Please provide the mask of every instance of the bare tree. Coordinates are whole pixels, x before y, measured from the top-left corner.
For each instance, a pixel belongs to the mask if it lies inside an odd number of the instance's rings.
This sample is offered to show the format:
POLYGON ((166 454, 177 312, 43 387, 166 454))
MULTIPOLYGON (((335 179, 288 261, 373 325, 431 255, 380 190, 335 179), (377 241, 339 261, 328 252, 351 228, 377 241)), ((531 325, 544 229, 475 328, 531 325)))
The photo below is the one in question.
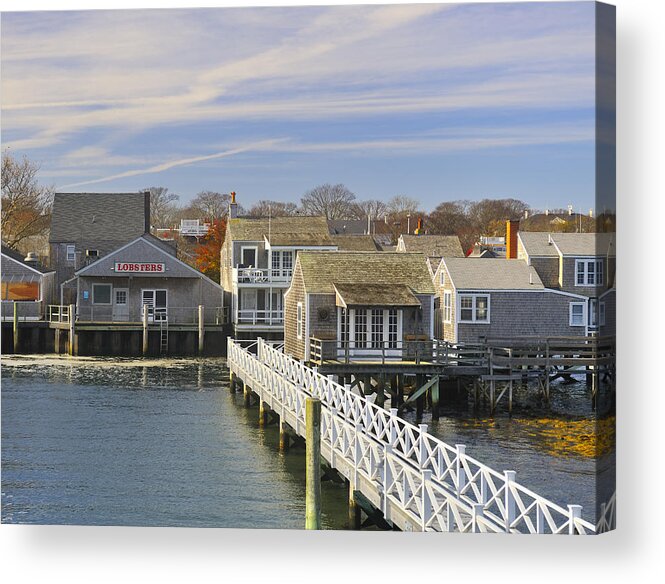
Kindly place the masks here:
POLYGON ((5 151, 2 155, 1 201, 2 205, 2 211, 0 225, 3 240, 9 247, 17 248, 22 241, 29 237, 44 234, 49 228, 53 189, 39 184, 36 177, 40 167, 25 156, 19 162, 5 151))
POLYGON ((519 219, 524 216, 524 212, 530 209, 528 204, 519 200, 510 198, 508 199, 485 199, 471 204, 468 209, 468 214, 476 228, 478 236, 486 235, 489 236, 498 236, 505 235, 505 221, 513 219, 519 219))
POLYGON ((289 202, 284 202, 268 200, 260 200, 251 207, 248 212, 248 216, 257 218, 270 216, 274 217, 283 216, 293 216, 301 214, 301 211, 295 203, 289 202))
POLYGON ((377 200, 369 200, 365 201, 361 201, 354 204, 351 208, 352 218, 359 219, 365 219, 369 216, 371 220, 377 220, 382 219, 386 216, 388 209, 387 205, 383 201, 377 200))
POLYGON ((347 219, 352 217, 352 206, 356 198, 354 194, 346 187, 342 184, 333 185, 325 184, 316 187, 308 192, 302 197, 301 202, 303 210, 306 214, 313 215, 325 215, 326 219, 330 220, 339 219, 347 219))
POLYGON ((228 205, 231 198, 229 194, 224 194, 212 191, 200 191, 191 202, 190 207, 197 210, 202 214, 204 218, 212 220, 225 217, 228 213, 228 205))
POLYGON ((405 215, 409 213, 414 214, 418 212, 420 204, 417 199, 410 197, 401 195, 397 195, 390 199, 387 204, 387 213, 394 215, 405 215))
POLYGON ((156 228, 166 228, 173 227, 176 221, 176 216, 179 210, 177 202, 179 199, 179 195, 168 192, 168 188, 164 187, 149 187, 142 190, 150 192, 150 203, 151 225, 156 228))

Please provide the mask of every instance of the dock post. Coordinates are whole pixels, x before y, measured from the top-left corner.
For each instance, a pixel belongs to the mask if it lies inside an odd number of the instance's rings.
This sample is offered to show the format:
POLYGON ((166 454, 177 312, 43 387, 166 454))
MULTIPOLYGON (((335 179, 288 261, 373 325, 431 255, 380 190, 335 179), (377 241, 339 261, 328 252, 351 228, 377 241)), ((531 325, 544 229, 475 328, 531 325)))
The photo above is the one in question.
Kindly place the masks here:
POLYGON ((18 304, 15 300, 13 303, 13 352, 17 354, 19 347, 19 329, 18 308, 18 304))
POLYGON ((287 425, 280 416, 279 427, 279 448, 280 452, 286 452, 289 448, 289 436, 287 430, 287 425))
POLYGON ((70 323, 69 332, 69 352, 70 356, 78 355, 78 347, 75 338, 76 333, 75 332, 76 308, 75 304, 69 304, 69 313, 70 323))
POLYGON ((230 373, 229 388, 230 393, 233 394, 236 392, 236 385, 237 381, 236 380, 236 376, 234 373, 230 373))
POLYGON ((385 383, 383 375, 382 375, 377 378, 376 393, 376 397, 375 402, 378 407, 384 408, 385 400, 385 383))
POLYGON ((267 425, 268 409, 266 404, 264 400, 259 397, 259 427, 264 427, 267 425))
POLYGON ((318 398, 306 398, 306 508, 305 529, 312 530, 321 529, 321 447, 320 443, 321 403, 318 398))
POLYGON ((204 306, 199 304, 198 309, 198 351, 199 355, 203 355, 204 349, 204 333, 205 335, 204 326, 204 306))
POLYGON ((509 382, 509 386, 508 405, 508 409, 510 415, 512 413, 513 399, 513 382, 512 377, 509 382))
POLYGON ((242 385, 243 385, 244 405, 247 409, 251 406, 251 390, 247 384, 247 383, 243 381, 242 385))
POLYGON ((359 530, 361 527, 361 507, 357 502, 355 496, 355 485, 349 481, 348 515, 349 529, 352 530, 359 530))
POLYGON ((437 380, 434 384, 431 389, 431 400, 432 404, 431 406, 432 416, 432 420, 439 420, 439 381, 437 380))
POLYGON ((148 353, 149 347, 148 316, 148 305, 144 303, 143 307, 142 322, 143 331, 142 344, 142 355, 145 357, 148 353))

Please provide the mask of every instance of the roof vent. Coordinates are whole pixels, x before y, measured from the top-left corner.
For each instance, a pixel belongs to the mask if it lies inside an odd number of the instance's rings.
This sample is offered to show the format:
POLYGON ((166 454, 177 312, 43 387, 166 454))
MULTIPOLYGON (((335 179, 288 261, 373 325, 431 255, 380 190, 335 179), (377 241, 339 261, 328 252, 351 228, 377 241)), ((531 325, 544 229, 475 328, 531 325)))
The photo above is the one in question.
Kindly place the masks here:
POLYGON ((529 272, 529 284, 532 285, 533 283, 533 279, 532 274, 533 273, 529 272))
POLYGON ((35 252, 32 252, 32 251, 27 253, 26 257, 24 258, 24 262, 30 264, 36 264, 38 261, 38 257, 35 252))
POLYGON ((553 244, 553 240, 551 234, 548 234, 548 245, 552 245, 553 244))

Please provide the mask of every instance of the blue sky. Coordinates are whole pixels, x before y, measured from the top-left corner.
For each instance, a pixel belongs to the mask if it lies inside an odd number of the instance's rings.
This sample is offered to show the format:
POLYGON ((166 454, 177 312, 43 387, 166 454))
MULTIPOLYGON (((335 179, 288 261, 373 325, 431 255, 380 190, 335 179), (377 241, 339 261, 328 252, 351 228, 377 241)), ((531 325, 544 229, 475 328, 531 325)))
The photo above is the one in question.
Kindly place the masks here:
POLYGON ((426 4, 272 8, 240 8, 3 13, 2 22, 2 148, 39 162, 41 180, 63 191, 135 191, 146 186, 166 186, 185 202, 202 190, 237 191, 239 202, 247 206, 261 198, 297 201, 305 191, 321 183, 344 183, 361 199, 406 195, 420 199, 426 211, 444 200, 514 196, 538 208, 572 206, 585 212, 594 206, 594 3, 581 3, 426 4))

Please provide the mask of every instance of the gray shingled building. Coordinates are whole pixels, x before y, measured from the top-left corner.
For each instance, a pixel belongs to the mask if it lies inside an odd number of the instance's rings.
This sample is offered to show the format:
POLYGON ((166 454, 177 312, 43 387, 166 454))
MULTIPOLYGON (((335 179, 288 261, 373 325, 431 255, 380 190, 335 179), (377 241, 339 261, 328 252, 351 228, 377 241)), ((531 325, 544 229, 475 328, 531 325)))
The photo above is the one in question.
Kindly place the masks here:
MULTIPOLYGON (((145 233, 150 233, 150 194, 146 193, 56 193, 54 197, 49 242, 49 254, 50 268, 56 270, 56 288, 73 277, 75 272, 145 233)), ((74 299, 64 297, 62 300, 66 305, 74 299)))
POLYGON ((348 349, 353 358, 375 356, 382 353, 387 357, 401 358, 406 341, 432 339, 435 290, 423 254, 380 252, 339 252, 302 252, 298 254, 291 285, 285 295, 285 351, 299 359, 310 360, 313 338, 327 345, 325 358, 337 357, 337 351, 348 349))

